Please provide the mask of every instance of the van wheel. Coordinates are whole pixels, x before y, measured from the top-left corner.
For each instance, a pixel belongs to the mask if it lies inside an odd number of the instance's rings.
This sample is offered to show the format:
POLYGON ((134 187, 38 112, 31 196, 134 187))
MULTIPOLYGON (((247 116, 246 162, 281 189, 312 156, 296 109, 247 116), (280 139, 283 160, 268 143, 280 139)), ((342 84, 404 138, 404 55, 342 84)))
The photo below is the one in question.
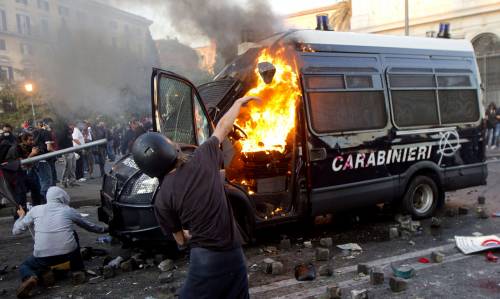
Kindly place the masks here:
POLYGON ((426 218, 431 216, 436 209, 439 199, 438 187, 433 179, 427 176, 417 176, 412 179, 403 198, 402 204, 405 211, 409 213, 416 218, 426 218))

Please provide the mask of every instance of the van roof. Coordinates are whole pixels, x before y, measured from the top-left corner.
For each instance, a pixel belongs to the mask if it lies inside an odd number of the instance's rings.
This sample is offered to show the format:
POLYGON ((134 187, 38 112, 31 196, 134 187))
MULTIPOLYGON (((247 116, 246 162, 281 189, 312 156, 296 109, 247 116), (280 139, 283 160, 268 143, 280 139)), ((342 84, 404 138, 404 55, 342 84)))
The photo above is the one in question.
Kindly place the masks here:
POLYGON ((472 45, 469 41, 462 39, 446 39, 438 38, 416 37, 398 36, 349 32, 322 31, 320 30, 296 30, 282 36, 285 40, 297 42, 310 45, 328 45, 352 47, 359 47, 403 49, 420 50, 441 51, 466 52, 473 53, 473 49, 472 45))

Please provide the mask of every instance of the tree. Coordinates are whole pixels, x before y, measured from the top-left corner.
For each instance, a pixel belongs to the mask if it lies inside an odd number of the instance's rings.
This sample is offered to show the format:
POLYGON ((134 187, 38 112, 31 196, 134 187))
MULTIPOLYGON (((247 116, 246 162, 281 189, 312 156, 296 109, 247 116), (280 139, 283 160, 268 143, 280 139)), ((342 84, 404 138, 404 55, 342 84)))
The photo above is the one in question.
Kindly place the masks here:
MULTIPOLYGON (((22 84, 5 83, 0 91, 0 104, 3 111, 1 115, 2 122, 9 123, 14 126, 19 126, 22 122, 33 118, 32 113, 31 101, 30 96, 27 95, 23 89, 22 84)), ((50 117, 54 117, 49 106, 43 101, 39 94, 35 92, 32 96, 33 102, 37 117, 41 118, 50 117)))

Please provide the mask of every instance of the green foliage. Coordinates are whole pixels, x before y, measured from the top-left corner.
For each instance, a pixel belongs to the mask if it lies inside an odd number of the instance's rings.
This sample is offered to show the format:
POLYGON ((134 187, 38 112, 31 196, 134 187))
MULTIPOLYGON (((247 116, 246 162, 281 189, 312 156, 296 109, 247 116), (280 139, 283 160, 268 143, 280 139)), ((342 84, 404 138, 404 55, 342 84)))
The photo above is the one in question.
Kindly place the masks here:
POLYGON ((10 112, 9 109, 1 114, 0 113, 2 122, 9 123, 15 127, 19 127, 23 121, 33 119, 31 101, 33 98, 33 103, 37 119, 45 118, 54 116, 50 108, 40 96, 36 93, 32 95, 32 98, 23 91, 22 86, 14 84, 5 84, 0 91, 0 104, 3 108, 13 108, 10 112))

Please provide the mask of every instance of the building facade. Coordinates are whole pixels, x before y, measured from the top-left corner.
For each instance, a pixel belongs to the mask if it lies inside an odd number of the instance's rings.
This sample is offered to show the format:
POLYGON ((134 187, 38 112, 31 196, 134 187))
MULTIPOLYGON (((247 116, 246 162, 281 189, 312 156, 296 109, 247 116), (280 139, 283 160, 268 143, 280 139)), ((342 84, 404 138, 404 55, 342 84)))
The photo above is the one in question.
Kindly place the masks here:
MULTIPOLYGON (((476 52, 484 90, 484 103, 493 102, 500 106, 500 2, 493 0, 409 0, 409 36, 426 36, 431 37, 436 36, 440 23, 446 22, 450 24, 451 38, 464 38, 472 42, 476 52)), ((350 23, 351 31, 381 34, 404 35, 405 1, 401 0, 351 0, 351 19, 350 23)), ((315 15, 320 14, 334 14, 337 4, 331 6, 297 13, 287 16, 285 22, 289 28, 303 28, 314 29, 316 25, 315 15)))
POLYGON ((128 13, 97 1, 89 0, 0 0, 0 87, 8 83, 19 84, 27 80, 35 80, 33 71, 37 66, 37 55, 40 51, 49 49, 64 41, 64 34, 77 34, 77 30, 93 27, 98 28, 99 35, 102 42, 117 49, 126 49, 140 56, 144 57, 151 54, 149 47, 154 46, 149 29, 152 22, 142 17, 128 13))
MULTIPOLYGON (((476 53, 484 91, 484 104, 492 102, 500 106, 500 2, 493 0, 442 0, 438 1, 426 0, 409 0, 409 35, 414 36, 436 36, 440 23, 445 22, 450 24, 451 38, 464 38, 472 42, 476 53)), ((394 0, 373 1, 359 0, 352 0, 352 12, 351 27, 353 31, 398 35, 404 34, 404 1, 394 0)))

